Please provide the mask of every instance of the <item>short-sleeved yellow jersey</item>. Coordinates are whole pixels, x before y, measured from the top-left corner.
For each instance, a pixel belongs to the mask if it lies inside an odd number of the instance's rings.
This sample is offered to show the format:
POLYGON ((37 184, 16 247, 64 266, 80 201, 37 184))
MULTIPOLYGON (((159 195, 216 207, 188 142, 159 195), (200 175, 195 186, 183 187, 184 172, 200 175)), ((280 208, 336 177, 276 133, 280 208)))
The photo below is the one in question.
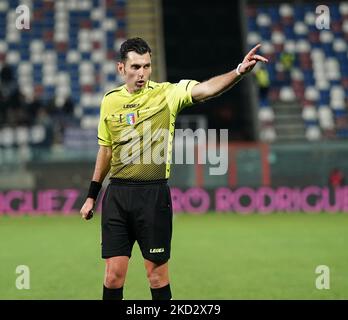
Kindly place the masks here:
POLYGON ((99 145, 112 147, 112 155, 110 177, 138 181, 165 179, 169 178, 172 147, 176 118, 179 112, 185 107, 193 104, 191 92, 193 87, 199 82, 192 80, 182 80, 178 83, 157 83, 149 80, 143 89, 134 93, 129 93, 124 85, 106 93, 101 103, 100 118, 98 129, 98 141, 99 145))

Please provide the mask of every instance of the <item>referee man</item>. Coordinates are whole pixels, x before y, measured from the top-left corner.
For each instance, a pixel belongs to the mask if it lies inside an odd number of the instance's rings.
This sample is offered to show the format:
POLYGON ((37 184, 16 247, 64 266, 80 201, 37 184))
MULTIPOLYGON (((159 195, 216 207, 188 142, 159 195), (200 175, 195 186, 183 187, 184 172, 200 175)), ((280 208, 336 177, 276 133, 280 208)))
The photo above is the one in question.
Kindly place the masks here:
POLYGON ((232 87, 260 61, 267 62, 266 58, 256 54, 260 44, 254 47, 244 58, 237 68, 200 83, 193 80, 182 80, 177 83, 158 83, 150 81, 151 71, 151 49, 142 38, 133 38, 125 41, 120 47, 120 60, 117 64, 117 69, 124 80, 125 84, 106 93, 101 103, 98 136, 99 149, 96 160, 94 172, 86 200, 80 211, 83 218, 87 220, 92 217, 95 203, 105 177, 110 171, 110 182, 106 190, 102 203, 102 257, 106 262, 103 292, 103 300, 123 300, 123 288, 133 245, 137 241, 142 253, 153 300, 168 300, 172 299, 168 267, 170 255, 172 231, 172 208, 170 192, 167 182, 170 174, 170 162, 175 122, 177 115, 183 108, 219 95, 232 87))

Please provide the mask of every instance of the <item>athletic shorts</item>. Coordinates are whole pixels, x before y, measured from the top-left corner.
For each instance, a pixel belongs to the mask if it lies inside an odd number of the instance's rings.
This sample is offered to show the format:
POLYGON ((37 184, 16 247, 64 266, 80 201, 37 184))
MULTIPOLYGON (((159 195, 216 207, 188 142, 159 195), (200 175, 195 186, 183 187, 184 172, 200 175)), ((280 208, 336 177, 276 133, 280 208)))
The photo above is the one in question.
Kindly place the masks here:
POLYGON ((172 230, 172 216, 173 218, 170 190, 166 180, 161 180, 141 182, 135 182, 123 181, 119 179, 110 179, 110 183, 107 188, 102 203, 102 258, 107 258, 117 256, 126 256, 131 257, 133 245, 137 241, 144 258, 156 263, 165 263, 170 257, 172 230))

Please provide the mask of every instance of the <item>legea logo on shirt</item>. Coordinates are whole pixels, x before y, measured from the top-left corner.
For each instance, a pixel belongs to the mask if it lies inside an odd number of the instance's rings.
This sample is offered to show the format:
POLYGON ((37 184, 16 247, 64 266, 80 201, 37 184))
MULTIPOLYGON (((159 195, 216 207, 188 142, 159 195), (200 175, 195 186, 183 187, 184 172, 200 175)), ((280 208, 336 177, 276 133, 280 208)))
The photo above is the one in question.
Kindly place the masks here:
POLYGON ((126 115, 126 120, 127 124, 132 125, 135 123, 135 115, 134 113, 130 113, 126 115))
POLYGON ((125 109, 130 108, 135 108, 139 107, 140 104, 127 104, 123 105, 124 110, 125 109))

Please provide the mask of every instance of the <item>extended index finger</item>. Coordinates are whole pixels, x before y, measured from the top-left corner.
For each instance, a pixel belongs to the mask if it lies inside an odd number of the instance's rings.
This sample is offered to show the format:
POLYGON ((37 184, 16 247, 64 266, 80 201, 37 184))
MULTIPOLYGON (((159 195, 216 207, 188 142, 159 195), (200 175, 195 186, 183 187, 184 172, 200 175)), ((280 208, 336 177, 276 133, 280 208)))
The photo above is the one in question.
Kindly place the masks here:
POLYGON ((261 44, 257 44, 254 48, 251 49, 247 55, 248 56, 254 55, 259 48, 261 47, 261 44))

